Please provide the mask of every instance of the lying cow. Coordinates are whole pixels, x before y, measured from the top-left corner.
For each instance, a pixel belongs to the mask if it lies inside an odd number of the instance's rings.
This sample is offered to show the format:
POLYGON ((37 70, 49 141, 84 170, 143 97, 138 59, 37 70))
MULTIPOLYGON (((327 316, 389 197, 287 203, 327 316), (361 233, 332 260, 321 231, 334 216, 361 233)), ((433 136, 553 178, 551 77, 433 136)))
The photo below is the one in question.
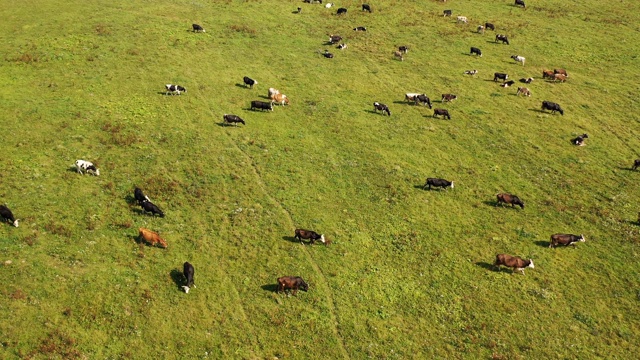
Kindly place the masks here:
POLYGON ((500 193, 496 195, 497 199, 496 206, 499 204, 510 204, 513 208, 516 204, 522 208, 520 209, 524 209, 524 203, 515 195, 510 194, 506 193, 500 193))
POLYGON ((276 293, 284 292, 288 289, 293 290, 293 295, 296 295, 298 289, 302 290, 306 292, 308 291, 308 285, 301 277, 297 276, 284 276, 286 277, 281 277, 277 279, 278 285, 276 293))
POLYGON ((521 94, 525 96, 531 96, 531 93, 529 89, 525 87, 518 87, 518 90, 516 94, 517 96, 521 94))
POLYGON ((337 15, 347 14, 345 13, 347 13, 347 9, 345 8, 338 8, 337 11, 337 15))
POLYGON ((338 35, 329 35, 329 42, 332 44, 336 44, 342 41, 342 37, 338 35))
POLYGON ((509 45, 509 41, 507 35, 501 34, 496 34, 495 40, 496 44, 498 41, 502 41, 503 44, 505 44, 509 45))
POLYGON ((534 268, 534 265, 532 259, 526 260, 516 256, 512 256, 505 254, 497 254, 494 264, 494 268, 498 269, 501 265, 513 268, 512 273, 517 270, 517 271, 521 271, 524 276, 524 268, 534 268))
POLYGON ((378 102, 374 102, 373 104, 374 108, 374 112, 381 111, 384 116, 385 111, 389 117, 390 115, 391 117, 391 113, 387 105, 378 102))
POLYGON ((347 48, 347 45, 344 43, 340 44, 336 47, 338 48, 336 49, 343 50, 347 48))
POLYGON ((515 81, 514 80, 510 80, 508 81, 502 82, 504 83, 499 86, 501 86, 507 88, 505 87, 509 87, 515 83, 515 81))
POLYGON ((138 203, 140 206, 143 202, 147 201, 151 202, 150 201, 149 197, 145 195, 141 189, 137 187, 134 190, 134 198, 138 203))
POLYGON ((245 87, 248 86, 251 88, 255 85, 259 83, 257 81, 246 76, 244 76, 243 79, 243 81, 245 85, 245 87))
POLYGON ((204 33, 206 32, 204 28, 200 25, 196 24, 192 24, 193 32, 200 32, 204 33))
POLYGON ((464 74, 470 75, 474 75, 478 73, 478 70, 474 69, 475 70, 468 70, 464 71, 464 74))
POLYGON ((237 126, 238 123, 243 123, 241 124, 246 125, 244 120, 239 117, 239 116, 231 114, 224 114, 223 117, 223 122, 226 124, 234 124, 234 126, 237 126))
POLYGON ((554 248, 559 245, 567 246, 571 245, 575 247, 575 243, 580 242, 585 242, 586 240, 583 235, 577 236, 579 235, 567 234, 555 234, 551 235, 549 248, 554 248))
POLYGON ((493 81, 496 82, 499 80, 501 80, 506 81, 508 78, 508 74, 504 73, 500 73, 496 72, 494 75, 493 81))
POLYGON ((398 51, 403 52, 401 53, 406 54, 408 51, 408 47, 406 46, 399 46, 398 51))
POLYGON ((519 81, 523 83, 529 84, 534 81, 534 78, 530 77, 528 78, 521 78, 519 81))
POLYGON ((451 17, 452 15, 452 10, 444 10, 443 13, 443 17, 447 17, 447 16, 451 17))
POLYGON ((438 109, 434 109, 433 117, 442 116, 447 119, 450 120, 451 120, 448 110, 444 109, 442 109, 436 108, 438 109))
POLYGON ((15 227, 19 227, 19 219, 15 219, 14 216, 11 211, 8 207, 4 205, 0 205, 0 216, 2 220, 9 223, 15 227))
POLYGON ((518 62, 522 63, 523 67, 525 65, 525 61, 526 61, 525 57, 524 57, 517 55, 512 55, 511 58, 517 62, 518 62))
POLYGON ((183 86, 171 84, 167 84, 165 85, 166 91, 165 95, 179 95, 184 92, 187 92, 186 88, 183 87, 183 86))
POLYGON ((298 240, 303 244, 306 244, 301 240, 304 240, 302 239, 309 240, 310 245, 315 243, 315 241, 319 241, 326 245, 327 245, 327 243, 323 234, 319 234, 314 231, 302 229, 296 229, 294 234, 294 238, 298 240))
POLYGON ((448 187, 454 188, 454 182, 439 178, 427 178, 426 181, 425 185, 423 186, 423 190, 428 187, 428 190, 431 190, 431 186, 438 187, 446 189, 448 187))
POLYGON ((556 111, 563 115, 564 113, 563 109, 561 108, 559 104, 549 101, 544 101, 543 100, 541 109, 544 111, 545 110, 551 110, 553 115, 556 111))
POLYGON ((182 287, 187 295, 188 294, 191 287, 195 288, 196 287, 194 283, 194 269, 193 265, 186 261, 183 265, 183 274, 186 280, 186 285, 182 286, 182 287))
POLYGON ((167 248, 167 242, 159 236, 159 234, 150 230, 143 228, 139 228, 139 235, 138 239, 143 240, 153 246, 157 245, 163 248, 167 248))
POLYGON ((148 201, 142 201, 139 205, 141 206, 143 214, 148 212, 155 216, 156 215, 160 215, 158 216, 163 217, 165 216, 163 212, 156 205, 151 202, 147 200, 148 201))
POLYGON ((327 50, 326 49, 324 53, 321 54, 326 58, 332 58, 335 56, 327 50))
POLYGON ((98 176, 100 175, 99 169, 97 169, 95 165, 92 163, 88 161, 82 160, 76 160, 75 164, 77 172, 84 175, 83 171, 84 169, 84 172, 98 176))
POLYGON ((394 58, 399 59, 397 60, 403 61, 404 57, 403 59, 403 53, 400 51, 394 51, 393 56, 394 54, 394 58))
POLYGON ((442 94, 441 102, 450 102, 457 99, 457 96, 453 94, 442 94))
POLYGON ((572 144, 579 146, 584 146, 584 140, 589 137, 588 136, 585 132, 584 134, 580 135, 575 138, 571 140, 572 144))
POLYGON ((273 108, 271 103, 270 102, 256 101, 251 101, 251 110, 257 109, 264 110, 268 110, 273 111, 273 108))
POLYGON ((429 97, 424 94, 420 94, 415 97, 416 105, 419 103, 422 103, 424 107, 425 104, 428 105, 429 109, 432 109, 432 105, 430 101, 429 97))
POLYGON ((470 55, 474 55, 474 54, 480 57, 482 57, 482 53, 480 49, 475 47, 471 47, 470 50, 470 55))
POLYGON ((360 26, 352 29, 355 31, 367 31, 366 27, 360 26))

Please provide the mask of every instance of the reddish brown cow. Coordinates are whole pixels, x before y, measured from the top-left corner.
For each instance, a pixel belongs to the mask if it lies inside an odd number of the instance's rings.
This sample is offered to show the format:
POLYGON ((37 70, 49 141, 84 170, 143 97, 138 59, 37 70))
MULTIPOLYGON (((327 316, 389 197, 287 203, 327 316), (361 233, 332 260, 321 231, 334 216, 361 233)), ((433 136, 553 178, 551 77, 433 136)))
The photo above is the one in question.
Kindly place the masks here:
POLYGON ((314 231, 302 229, 296 229, 294 235, 295 239, 299 240, 303 245, 304 243, 301 239, 306 239, 310 240, 310 244, 314 244, 315 241, 318 240, 327 246, 327 242, 323 234, 319 234, 314 231))
POLYGON ((554 74, 554 76, 553 80, 556 81, 565 82, 567 78, 565 75, 561 74, 554 74))
POLYGON ((554 69, 554 74, 561 74, 567 77, 568 77, 568 75, 565 69, 554 69))
POLYGON ((511 204, 513 208, 515 205, 519 205, 523 210, 524 208, 524 204, 517 196, 510 194, 504 193, 500 193, 496 195, 497 197, 497 201, 496 206, 502 203, 511 204))
POLYGON ((516 256, 512 256, 505 254, 497 254, 496 259, 494 263, 494 267, 498 268, 502 265, 513 268, 512 273, 517 270, 522 272, 524 276, 524 269, 528 267, 530 268, 534 268, 534 265, 532 259, 526 260, 516 256))
POLYGON ((308 285, 301 277, 297 276, 284 276, 286 277, 281 277, 277 279, 278 285, 277 292, 284 292, 288 289, 293 289, 293 295, 296 295, 298 289, 305 291, 308 291, 308 285))
POLYGON ((161 247, 163 248, 167 248, 167 242, 159 236, 159 234, 150 230, 143 228, 139 228, 139 239, 141 239, 153 246, 157 244, 161 247))
POLYGON ((549 70, 543 70, 542 76, 543 80, 545 78, 553 79, 555 73, 553 71, 549 70))

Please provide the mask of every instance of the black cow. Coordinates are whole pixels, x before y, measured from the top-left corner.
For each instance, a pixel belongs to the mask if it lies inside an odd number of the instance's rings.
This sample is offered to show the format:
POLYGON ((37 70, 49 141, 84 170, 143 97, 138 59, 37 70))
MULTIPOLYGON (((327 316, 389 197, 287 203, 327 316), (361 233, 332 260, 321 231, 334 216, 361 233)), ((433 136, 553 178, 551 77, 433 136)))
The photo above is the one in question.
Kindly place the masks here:
POLYGON ((329 41, 331 44, 335 44, 340 42, 342 39, 342 37, 338 35, 328 35, 330 36, 329 41))
POLYGON ((146 201, 150 201, 150 200, 143 192, 140 188, 136 187, 134 190, 134 199, 139 203, 137 204, 142 205, 142 203, 146 201))
POLYGON ((509 45, 509 41, 507 35, 499 34, 497 34, 495 38, 495 42, 502 41, 503 44, 505 44, 509 45))
POLYGON ((362 4, 362 11, 367 11, 371 13, 372 12, 371 8, 369 4, 362 4))
POLYGON ((451 118, 447 109, 440 109, 436 108, 438 109, 434 109, 434 112, 433 117, 437 117, 439 115, 444 117, 442 118, 447 118, 449 121, 451 118))
POLYGON ((337 11, 337 15, 345 14, 347 13, 347 9, 345 8, 338 8, 337 11))
POLYGON ((490 23, 486 22, 488 23, 484 23, 486 24, 484 25, 486 30, 490 30, 488 29, 495 31, 495 29, 494 24, 490 23))
POLYGON ((188 262, 185 262, 183 266, 183 274, 186 280, 186 285, 182 286, 182 287, 187 294, 188 294, 191 287, 196 288, 195 284, 194 283, 194 269, 193 265, 188 262))
POLYGON ((544 101, 543 100, 541 109, 544 110, 551 110, 553 115, 556 111, 560 113, 562 116, 564 113, 564 112, 560 106, 559 104, 549 101, 544 101))
POLYGON ((427 178, 426 181, 425 185, 423 186, 423 190, 428 187, 429 190, 431 190, 431 186, 438 187, 446 189, 448 187, 454 188, 454 182, 439 178, 427 178))
POLYGON ((514 6, 522 6, 520 7, 526 8, 526 6, 524 0, 515 0, 514 6))
POLYGON ((508 74, 504 73, 496 73, 498 72, 494 73, 494 77, 493 81, 496 82, 499 80, 501 80, 506 81, 508 78, 508 74))
POLYGON ((443 12, 443 16, 445 17, 449 16, 450 18, 452 15, 452 10, 444 10, 443 12))
POLYGON ((205 33, 206 32, 204 28, 201 26, 197 24, 192 24, 193 32, 201 32, 205 33))
POLYGON ((432 105, 430 101, 429 97, 424 94, 420 94, 415 97, 415 100, 416 104, 420 103, 428 105, 429 109, 432 109, 432 105))
POLYGON ((515 81, 514 80, 510 80, 508 81, 502 82, 504 83, 499 86, 501 86, 507 88, 505 87, 509 87, 515 83, 515 81))
POLYGON ((326 245, 327 245, 327 243, 323 234, 319 234, 314 231, 302 229, 296 229, 295 231, 294 238, 298 240, 303 244, 304 244, 303 239, 307 239, 310 240, 310 244, 314 244, 316 240, 320 241, 321 242, 326 245))
POLYGON ((161 218, 165 216, 163 212, 154 204, 151 202, 147 200, 140 203, 141 208, 142 206, 143 213, 145 212, 149 212, 153 214, 154 215, 158 214, 161 218))
POLYGON ((246 88, 247 84, 250 88, 253 88, 254 85, 258 84, 258 82, 246 76, 242 78, 246 88))
POLYGON ((391 113, 387 105, 377 102, 375 102, 373 103, 374 107, 374 112, 381 111, 384 116, 385 111, 389 117, 390 115, 391 117, 391 113))
POLYGON ((306 292, 308 291, 308 285, 301 277, 297 276, 284 276, 286 277, 281 277, 277 279, 278 285, 276 293, 284 292, 288 289, 293 289, 293 295, 296 295, 298 289, 302 290, 306 292))
POLYGON ((523 210, 525 206, 523 202, 515 195, 505 193, 496 194, 497 200, 496 206, 502 203, 511 204, 513 208, 516 205, 520 206, 523 210))
POLYGON ((358 26, 360 27, 353 28, 354 31, 367 31, 366 27, 358 26))
POLYGON ((403 53, 406 54, 408 51, 408 47, 406 46, 399 46, 398 50, 403 53))
POLYGON ((182 91, 183 92, 187 92, 186 88, 183 87, 183 86, 171 84, 167 84, 165 85, 166 91, 167 89, 166 95, 180 95, 182 91))
POLYGON ((586 240, 583 235, 577 236, 579 235, 567 234, 555 234, 551 236, 549 248, 554 248, 559 245, 567 246, 572 245, 575 247, 575 243, 580 242, 585 242, 586 240))
POLYGON ((475 47, 471 47, 470 50, 470 55, 474 55, 474 54, 479 56, 482 57, 482 53, 480 49, 475 47))
MULTIPOLYGON (((632 170, 636 170, 639 166, 640 168, 640 159, 636 159, 635 161, 634 159, 634 163, 632 169, 632 170)), ((640 220, 639 221, 640 223, 640 220)))
POLYGON ((264 110, 269 110, 273 111, 272 103, 268 102, 258 101, 251 101, 251 110, 257 109, 264 110))
POLYGON ((588 138, 588 136, 585 132, 584 134, 580 135, 575 138, 571 140, 572 144, 579 146, 583 146, 584 144, 584 139, 588 138))
POLYGON ((2 217, 2 220, 7 222, 11 224, 16 227, 20 226, 19 225, 19 219, 15 219, 14 216, 11 211, 8 207, 4 205, 0 205, 0 217, 2 217))
POLYGON ((332 58, 335 56, 327 50, 325 50, 325 51, 322 55, 326 58, 332 58))
POLYGON ((229 124, 233 124, 237 127, 237 123, 241 123, 244 125, 246 125, 244 120, 239 117, 240 116, 229 114, 225 114, 224 113, 223 118, 224 123, 229 124))

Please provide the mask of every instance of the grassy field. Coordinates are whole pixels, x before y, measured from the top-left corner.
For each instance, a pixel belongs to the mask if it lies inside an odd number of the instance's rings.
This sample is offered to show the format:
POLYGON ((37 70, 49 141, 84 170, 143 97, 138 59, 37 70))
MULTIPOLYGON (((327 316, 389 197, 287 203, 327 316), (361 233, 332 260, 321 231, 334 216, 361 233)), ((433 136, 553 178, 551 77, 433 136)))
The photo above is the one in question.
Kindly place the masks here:
POLYGON ((640 352, 640 280, 639 173, 630 170, 640 145, 639 2, 527 0, 527 10, 515 7, 511 0, 370 1, 374 13, 362 13, 359 2, 336 3, 349 9, 345 16, 335 16, 335 10, 296 1, 65 1, 35 0, 1 5, 0 109, 3 115, 0 198, 21 221, 20 227, 0 226, 0 358, 267 359, 632 359, 640 352), (525 276, 491 268, 496 252, 533 258, 535 265, 525 276), (291 99, 291 105, 271 112, 249 111, 250 100, 266 100, 268 87, 278 88, 291 99), (492 81, 494 72, 507 72, 512 79, 534 76, 531 98, 515 97, 517 86, 502 88, 492 81), (451 121, 432 118, 432 110, 403 102, 405 92, 423 92, 452 115, 451 121), (311 285, 309 291, 290 296, 274 293, 277 276, 300 275, 311 285), (131 198, 137 185, 167 214, 162 218, 142 214, 131 198), (292 237, 295 227, 317 230, 333 242, 330 246, 303 246, 292 237), (548 249, 550 234, 565 233, 585 234, 587 241, 573 248, 548 249), (157 231, 170 243, 167 249, 146 246, 136 240, 139 226, 157 231), (496 192, 516 193, 526 204, 525 210, 494 206, 496 192), (187 295, 180 290, 184 260, 194 264, 196 288, 187 295), (77 175, 72 165, 77 158, 95 162, 102 172, 99 177, 77 175), (455 180, 455 189, 422 191, 426 176, 455 180), (564 84, 541 80, 543 69, 566 68, 571 78, 564 84), (494 43, 494 32, 475 33, 476 26, 489 20, 512 44, 494 43), (538 111, 544 99, 562 104, 565 116, 538 111), (342 34, 349 48, 341 51, 325 44, 329 34, 342 34), (181 96, 164 96, 164 83, 183 84, 189 91, 181 96), (246 126, 222 126, 222 114, 236 114, 246 120, 246 126), (374 100, 390 105, 391 118, 372 112, 374 100), (392 52, 400 45, 410 46, 404 61, 393 60, 392 52), (571 146, 570 139, 585 132, 590 134, 584 147, 571 146), (242 86, 243 75, 259 80, 253 90, 242 86), (459 95, 453 103, 438 102, 443 92, 459 95), (469 46, 482 48, 483 58, 468 56, 469 46), (525 67, 508 58, 516 53, 527 58, 525 67), (202 24, 207 33, 191 33, 191 23, 202 24), (455 15, 467 15, 470 24, 456 24, 455 15), (326 48, 336 55, 332 60, 318 55, 326 48), (443 9, 453 9, 453 18, 441 17, 443 9), (471 68, 480 71, 475 77, 462 74, 471 68), (356 26, 367 26, 367 32, 351 31, 356 26))

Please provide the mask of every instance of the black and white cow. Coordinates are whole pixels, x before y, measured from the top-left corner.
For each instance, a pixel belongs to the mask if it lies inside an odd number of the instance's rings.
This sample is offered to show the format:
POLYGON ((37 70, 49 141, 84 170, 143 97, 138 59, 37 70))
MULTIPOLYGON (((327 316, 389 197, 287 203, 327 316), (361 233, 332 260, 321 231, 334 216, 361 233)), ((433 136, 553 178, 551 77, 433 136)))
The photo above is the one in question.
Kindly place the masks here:
POLYGON ((505 44, 509 45, 509 41, 507 35, 500 34, 496 34, 495 40, 496 44, 498 41, 502 41, 503 44, 505 44))
POLYGON ((463 73, 469 75, 474 75, 478 73, 478 70, 474 69, 475 70, 467 70, 463 73))
POLYGON ((167 84, 165 85, 166 91, 166 95, 179 95, 183 92, 187 92, 186 88, 183 87, 183 86, 171 84, 167 84))
POLYGON ((374 102, 373 104, 374 108, 374 112, 381 111, 384 116, 385 111, 389 117, 390 115, 391 117, 391 113, 387 105, 378 102, 374 102))
POLYGON ((585 132, 584 134, 580 135, 575 138, 571 140, 572 144, 579 146, 584 146, 584 140, 589 137, 588 136, 585 132))
POLYGON ((496 72, 495 74, 494 72, 494 77, 493 81, 496 82, 499 80, 501 80, 506 81, 508 78, 508 74, 504 73, 500 73, 496 72))
POLYGON ((534 81, 534 78, 530 77, 528 78, 521 78, 519 81, 523 83, 529 84, 534 81))
POLYGON ((366 27, 360 26, 352 29, 355 31, 367 31, 366 27))
POLYGON ((191 287, 196 288, 195 284, 194 283, 194 269, 193 265, 186 261, 183 265, 183 274, 186 280, 186 285, 182 286, 182 287, 187 295, 188 294, 191 287))
POLYGON ((398 51, 399 51, 405 54, 408 52, 408 47, 406 46, 399 46, 398 51))
POLYGON ((337 15, 345 14, 347 13, 347 9, 345 8, 338 8, 337 11, 337 15))
POLYGON ((447 119, 450 120, 451 120, 448 110, 444 109, 436 108, 438 109, 434 109, 433 117, 442 116, 447 119))
POLYGON ((268 110, 273 111, 272 103, 271 102, 255 101, 251 101, 251 110, 257 109, 264 110, 268 110))
POLYGON ((335 44, 340 42, 341 40, 342 42, 342 37, 338 35, 329 35, 329 41, 331 44, 335 44))
POLYGON ((243 79, 243 81, 245 85, 246 88, 247 84, 250 88, 253 88, 254 84, 255 85, 259 83, 253 79, 250 78, 246 76, 244 76, 243 79))
POLYGON ((371 8, 369 4, 362 4, 362 11, 367 11, 371 13, 372 12, 371 8))
POLYGON ((482 57, 482 53, 480 49, 475 47, 471 47, 470 50, 470 55, 474 55, 474 54, 480 57, 482 57))
POLYGON ((19 225, 19 219, 15 219, 14 216, 11 211, 8 207, 4 205, 0 205, 0 217, 2 217, 2 220, 7 222, 14 226, 14 227, 18 227, 19 225))
POLYGON ((515 0, 514 6, 519 6, 525 8, 526 8, 526 6, 524 0, 515 0))
POLYGON ((564 113, 563 109, 561 108, 559 104, 549 101, 544 101, 543 100, 541 109, 544 110, 551 110, 553 115, 556 111, 563 115, 564 113))
POLYGON ((148 212, 152 213, 154 215, 158 214, 161 218, 165 216, 163 212, 154 204, 151 202, 147 200, 148 201, 142 201, 140 204, 141 208, 142 206, 143 213, 148 212))
POLYGON ((445 17, 449 16, 450 18, 452 15, 452 10, 444 10, 443 12, 443 16, 445 17))
POLYGON ((150 200, 148 196, 146 196, 140 188, 136 187, 134 190, 134 199, 139 203, 137 204, 142 205, 143 202, 148 201, 150 202, 150 200))
POLYGON ((509 87, 515 83, 515 81, 514 80, 510 80, 508 81, 502 82, 504 83, 499 86, 501 86, 507 88, 505 87, 509 87))
POLYGON ((236 127, 238 123, 243 123, 241 124, 246 125, 244 120, 239 117, 240 116, 229 114, 224 114, 223 116, 223 120, 225 124, 234 124, 236 127))
POLYGON ((511 58, 517 62, 523 63, 522 64, 524 67, 526 58, 518 55, 512 55, 511 58))
POLYGON ((347 48, 347 45, 344 43, 340 44, 337 47, 337 49, 343 50, 347 48))
POLYGON ((193 32, 201 32, 205 33, 206 31, 201 25, 197 24, 192 24, 193 32))
POLYGON ((421 103, 424 105, 428 105, 429 109, 432 109, 432 105, 430 101, 429 97, 424 94, 420 94, 416 96, 415 99, 416 104, 421 103))
POLYGON ((426 181, 425 185, 423 186, 423 190, 427 188, 427 186, 429 190, 431 190, 431 186, 438 187, 445 189, 448 187, 454 188, 454 182, 439 178, 427 178, 426 181))
POLYGON ((326 49, 324 53, 321 54, 326 58, 332 58, 335 56, 327 50, 326 49))
POLYGON ((85 174, 83 172, 84 169, 84 172, 98 176, 100 175, 99 169, 97 169, 95 165, 92 163, 88 161, 82 160, 76 160, 75 164, 77 172, 81 174, 85 174))

